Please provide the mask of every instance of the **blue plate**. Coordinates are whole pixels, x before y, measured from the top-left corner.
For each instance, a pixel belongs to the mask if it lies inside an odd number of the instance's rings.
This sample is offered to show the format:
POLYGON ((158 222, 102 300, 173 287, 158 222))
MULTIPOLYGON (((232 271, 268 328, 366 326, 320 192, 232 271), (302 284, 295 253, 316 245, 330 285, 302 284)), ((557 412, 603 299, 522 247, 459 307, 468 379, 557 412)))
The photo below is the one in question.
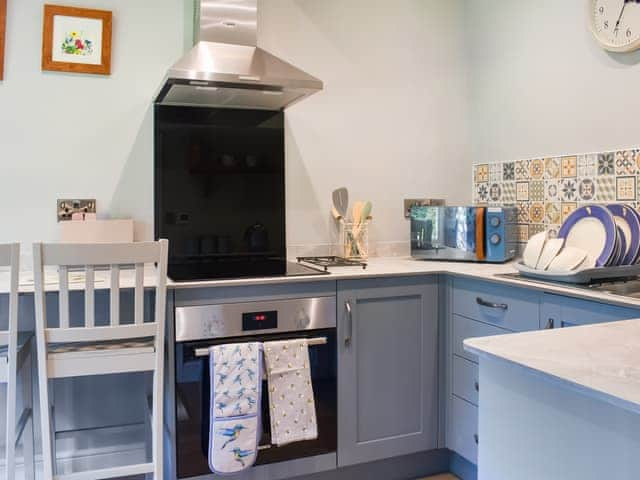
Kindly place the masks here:
POLYGON ((623 265, 623 261, 626 255, 627 249, 626 241, 625 236, 623 229, 619 226, 617 226, 619 250, 618 249, 617 255, 615 259, 611 265, 614 266, 619 266, 623 265))
POLYGON ((572 213, 568 217, 559 230, 558 237, 567 240, 573 229, 584 229, 584 231, 575 230, 576 234, 567 245, 581 248, 596 257, 595 262, 597 267, 602 267, 607 265, 611 258, 614 252, 616 242, 617 232, 613 214, 606 207, 598 205, 588 205, 577 209, 572 213), (596 221, 600 224, 605 236, 604 243, 601 248, 597 247, 600 251, 595 252, 593 245, 588 243, 594 237, 581 221, 592 219, 596 221))
POLYGON ((626 252, 621 262, 621 265, 632 265, 636 263, 640 254, 640 214, 633 208, 629 206, 621 204, 612 204, 606 206, 613 214, 616 222, 619 226, 623 226, 624 236, 626 241, 626 252))

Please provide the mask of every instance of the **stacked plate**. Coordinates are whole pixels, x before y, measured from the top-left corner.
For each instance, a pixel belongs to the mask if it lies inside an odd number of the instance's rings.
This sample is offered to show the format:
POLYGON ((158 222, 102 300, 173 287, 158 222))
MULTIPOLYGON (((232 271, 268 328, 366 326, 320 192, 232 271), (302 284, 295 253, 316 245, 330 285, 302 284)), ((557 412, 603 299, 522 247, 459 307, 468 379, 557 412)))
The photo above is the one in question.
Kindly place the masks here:
POLYGON ((523 257, 524 264, 530 268, 540 270, 563 272, 600 267, 612 267, 634 265, 640 262, 640 215, 634 208, 621 204, 610 205, 590 205, 579 208, 570 215, 561 227, 556 239, 549 239, 546 231, 532 237, 527 245, 523 257))

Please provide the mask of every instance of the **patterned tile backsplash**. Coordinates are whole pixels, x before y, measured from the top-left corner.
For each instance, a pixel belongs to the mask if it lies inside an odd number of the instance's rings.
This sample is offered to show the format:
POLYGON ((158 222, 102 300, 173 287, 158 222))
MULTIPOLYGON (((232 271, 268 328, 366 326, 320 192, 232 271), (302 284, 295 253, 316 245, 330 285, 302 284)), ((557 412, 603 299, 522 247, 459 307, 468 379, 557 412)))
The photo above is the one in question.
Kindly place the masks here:
POLYGON ((577 207, 591 203, 626 203, 637 208, 640 201, 640 149, 581 155, 576 155, 473 165, 473 201, 475 205, 487 205, 491 206, 514 204, 518 207, 518 234, 520 242, 526 242, 530 236, 547 229, 557 232, 561 224, 577 207))

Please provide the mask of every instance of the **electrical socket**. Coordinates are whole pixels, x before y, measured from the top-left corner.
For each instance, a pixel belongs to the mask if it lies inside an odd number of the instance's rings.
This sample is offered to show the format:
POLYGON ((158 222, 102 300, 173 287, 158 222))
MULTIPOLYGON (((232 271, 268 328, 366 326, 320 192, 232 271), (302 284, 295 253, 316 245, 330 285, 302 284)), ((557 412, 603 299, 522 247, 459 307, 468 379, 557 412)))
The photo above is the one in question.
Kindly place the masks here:
POLYGON ((78 213, 87 214, 85 213, 96 214, 96 199, 57 199, 57 222, 68 221, 72 219, 73 214, 78 213))

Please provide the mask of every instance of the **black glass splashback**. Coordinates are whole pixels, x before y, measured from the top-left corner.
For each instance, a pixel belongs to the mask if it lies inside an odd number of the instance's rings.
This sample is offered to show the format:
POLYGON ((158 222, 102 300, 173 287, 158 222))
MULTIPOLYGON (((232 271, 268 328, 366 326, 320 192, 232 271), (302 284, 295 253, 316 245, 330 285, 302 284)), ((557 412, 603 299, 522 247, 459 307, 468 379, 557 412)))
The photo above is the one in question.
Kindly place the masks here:
POLYGON ((247 110, 171 106, 155 106, 155 238, 166 238, 170 241, 169 276, 176 280, 273 275, 286 274, 285 206, 284 173, 284 113, 280 111, 247 110))

